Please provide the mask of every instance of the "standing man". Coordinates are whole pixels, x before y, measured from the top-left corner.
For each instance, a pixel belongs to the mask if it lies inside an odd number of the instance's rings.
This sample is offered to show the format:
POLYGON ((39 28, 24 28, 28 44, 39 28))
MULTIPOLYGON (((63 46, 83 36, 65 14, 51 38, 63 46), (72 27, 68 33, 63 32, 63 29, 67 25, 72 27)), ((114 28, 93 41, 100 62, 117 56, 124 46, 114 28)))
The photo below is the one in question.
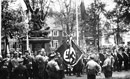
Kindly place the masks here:
POLYGON ((112 73, 113 61, 112 57, 110 52, 109 51, 106 55, 106 58, 102 67, 103 67, 104 70, 103 71, 106 79, 107 78, 108 79, 112 77, 112 73))
POLYGON ((128 49, 125 49, 122 54, 123 56, 124 64, 124 68, 127 72, 128 68, 128 64, 129 56, 126 51, 128 49))
POLYGON ((117 54, 118 62, 118 71, 121 71, 122 69, 123 56, 122 53, 122 48, 120 48, 117 54))
POLYGON ((118 60, 117 55, 117 51, 118 50, 114 49, 112 55, 114 58, 115 62, 113 64, 113 70, 115 71, 119 70, 117 69, 118 67, 118 60))
POLYGON ((58 64, 55 60, 56 54, 51 54, 50 56, 50 60, 47 64, 47 67, 48 79, 60 79, 59 76, 58 70, 59 72, 60 68, 58 64))
POLYGON ((101 73, 101 67, 98 63, 94 61, 94 57, 95 57, 93 53, 90 57, 90 59, 86 65, 87 71, 87 79, 96 79, 96 77, 97 73, 101 73))
POLYGON ((18 60, 19 64, 17 68, 14 70, 14 75, 15 73, 14 79, 28 79, 27 73, 27 69, 25 65, 23 65, 23 59, 22 58, 18 60))
POLYGON ((63 79, 65 77, 64 70, 63 58, 61 57, 60 53, 57 53, 57 57, 56 61, 58 64, 60 68, 59 72, 60 76, 59 74, 60 78, 61 79, 63 79))
POLYGON ((45 79, 49 78, 48 77, 46 70, 46 67, 49 57, 48 57, 46 52, 44 48, 42 48, 41 51, 42 59, 43 61, 41 65, 42 66, 44 77, 43 75, 44 79, 45 79))

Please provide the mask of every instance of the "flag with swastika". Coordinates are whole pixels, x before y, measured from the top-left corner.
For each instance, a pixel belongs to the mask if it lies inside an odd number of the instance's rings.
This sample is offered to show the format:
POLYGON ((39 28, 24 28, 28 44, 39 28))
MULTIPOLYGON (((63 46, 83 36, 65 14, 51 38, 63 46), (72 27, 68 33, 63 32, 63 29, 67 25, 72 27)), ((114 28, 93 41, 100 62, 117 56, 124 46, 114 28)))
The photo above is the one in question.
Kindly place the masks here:
POLYGON ((65 42, 54 52, 59 53, 61 54, 59 55, 61 55, 63 59, 65 64, 69 64, 73 66, 76 65, 81 58, 83 54, 79 47, 72 41, 71 44, 73 45, 71 45, 67 42, 65 42))

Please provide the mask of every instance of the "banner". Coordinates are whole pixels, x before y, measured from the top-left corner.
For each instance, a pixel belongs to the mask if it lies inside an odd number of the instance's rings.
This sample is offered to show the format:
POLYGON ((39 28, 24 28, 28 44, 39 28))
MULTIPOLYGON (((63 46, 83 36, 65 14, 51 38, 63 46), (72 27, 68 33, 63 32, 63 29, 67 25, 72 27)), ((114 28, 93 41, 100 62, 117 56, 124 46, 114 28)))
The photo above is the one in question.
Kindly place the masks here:
POLYGON ((82 57, 83 53, 82 52, 74 42, 72 40, 71 44, 72 42, 71 48, 69 42, 65 42, 54 52, 59 53, 60 53, 63 59, 65 64, 70 64, 72 66, 76 65, 78 62, 82 57))

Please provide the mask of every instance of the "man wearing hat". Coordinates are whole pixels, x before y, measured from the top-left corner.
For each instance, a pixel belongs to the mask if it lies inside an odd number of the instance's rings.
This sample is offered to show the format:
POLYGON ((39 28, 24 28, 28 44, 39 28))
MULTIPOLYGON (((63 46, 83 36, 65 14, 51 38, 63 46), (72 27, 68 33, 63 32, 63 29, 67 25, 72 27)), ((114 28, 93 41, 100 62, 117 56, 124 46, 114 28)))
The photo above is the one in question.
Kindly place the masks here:
POLYGON ((8 71, 8 63, 7 58, 3 59, 1 55, 0 58, 0 79, 8 79, 9 74, 8 71))
POLYGON ((118 62, 118 67, 117 65, 118 69, 117 67, 118 71, 121 71, 122 69, 123 57, 122 52, 123 52, 122 48, 120 49, 119 49, 117 54, 118 62))
POLYGON ((124 64, 124 68, 127 72, 128 68, 129 55, 128 55, 126 50, 128 49, 125 49, 122 54, 123 56, 124 64))
POLYGON ((23 59, 18 59, 19 64, 17 68, 14 70, 14 75, 15 73, 14 79, 28 79, 27 74, 27 70, 26 66, 23 65, 23 59))
POLYGON ((55 60, 56 54, 54 53, 53 52, 50 56, 50 60, 47 64, 47 71, 49 79, 59 79, 59 75, 58 72, 60 69, 59 65, 58 64, 55 60))
POLYGON ((102 68, 103 66, 103 70, 105 77, 105 78, 109 78, 112 77, 112 71, 113 63, 113 59, 111 55, 111 54, 110 50, 107 54, 106 52, 106 58, 104 62, 102 68))
POLYGON ((96 79, 96 77, 97 73, 101 73, 101 67, 98 63, 94 61, 95 55, 93 53, 90 57, 90 59, 87 63, 86 65, 87 71, 87 79, 96 79))
POLYGON ((36 60, 38 64, 38 71, 39 69, 38 73, 38 77, 41 79, 47 79, 47 77, 46 66, 49 58, 48 57, 47 55, 46 57, 46 53, 44 48, 42 48, 39 52, 37 56, 36 55, 36 60), (44 74, 44 75, 43 76, 43 74, 44 74))

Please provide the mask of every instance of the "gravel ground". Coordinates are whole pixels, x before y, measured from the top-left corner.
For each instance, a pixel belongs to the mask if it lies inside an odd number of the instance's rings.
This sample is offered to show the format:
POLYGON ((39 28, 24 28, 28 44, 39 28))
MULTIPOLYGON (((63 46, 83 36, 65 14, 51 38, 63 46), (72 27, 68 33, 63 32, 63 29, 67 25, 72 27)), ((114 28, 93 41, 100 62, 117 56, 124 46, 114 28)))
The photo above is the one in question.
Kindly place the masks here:
MULTIPOLYGON (((115 72, 113 72, 112 78, 109 79, 130 79, 130 69, 129 71, 115 72)), ((87 79, 87 75, 85 74, 80 77, 72 76, 66 76, 65 79, 87 79)), ((96 77, 98 79, 105 79, 103 72, 102 74, 96 77)))

